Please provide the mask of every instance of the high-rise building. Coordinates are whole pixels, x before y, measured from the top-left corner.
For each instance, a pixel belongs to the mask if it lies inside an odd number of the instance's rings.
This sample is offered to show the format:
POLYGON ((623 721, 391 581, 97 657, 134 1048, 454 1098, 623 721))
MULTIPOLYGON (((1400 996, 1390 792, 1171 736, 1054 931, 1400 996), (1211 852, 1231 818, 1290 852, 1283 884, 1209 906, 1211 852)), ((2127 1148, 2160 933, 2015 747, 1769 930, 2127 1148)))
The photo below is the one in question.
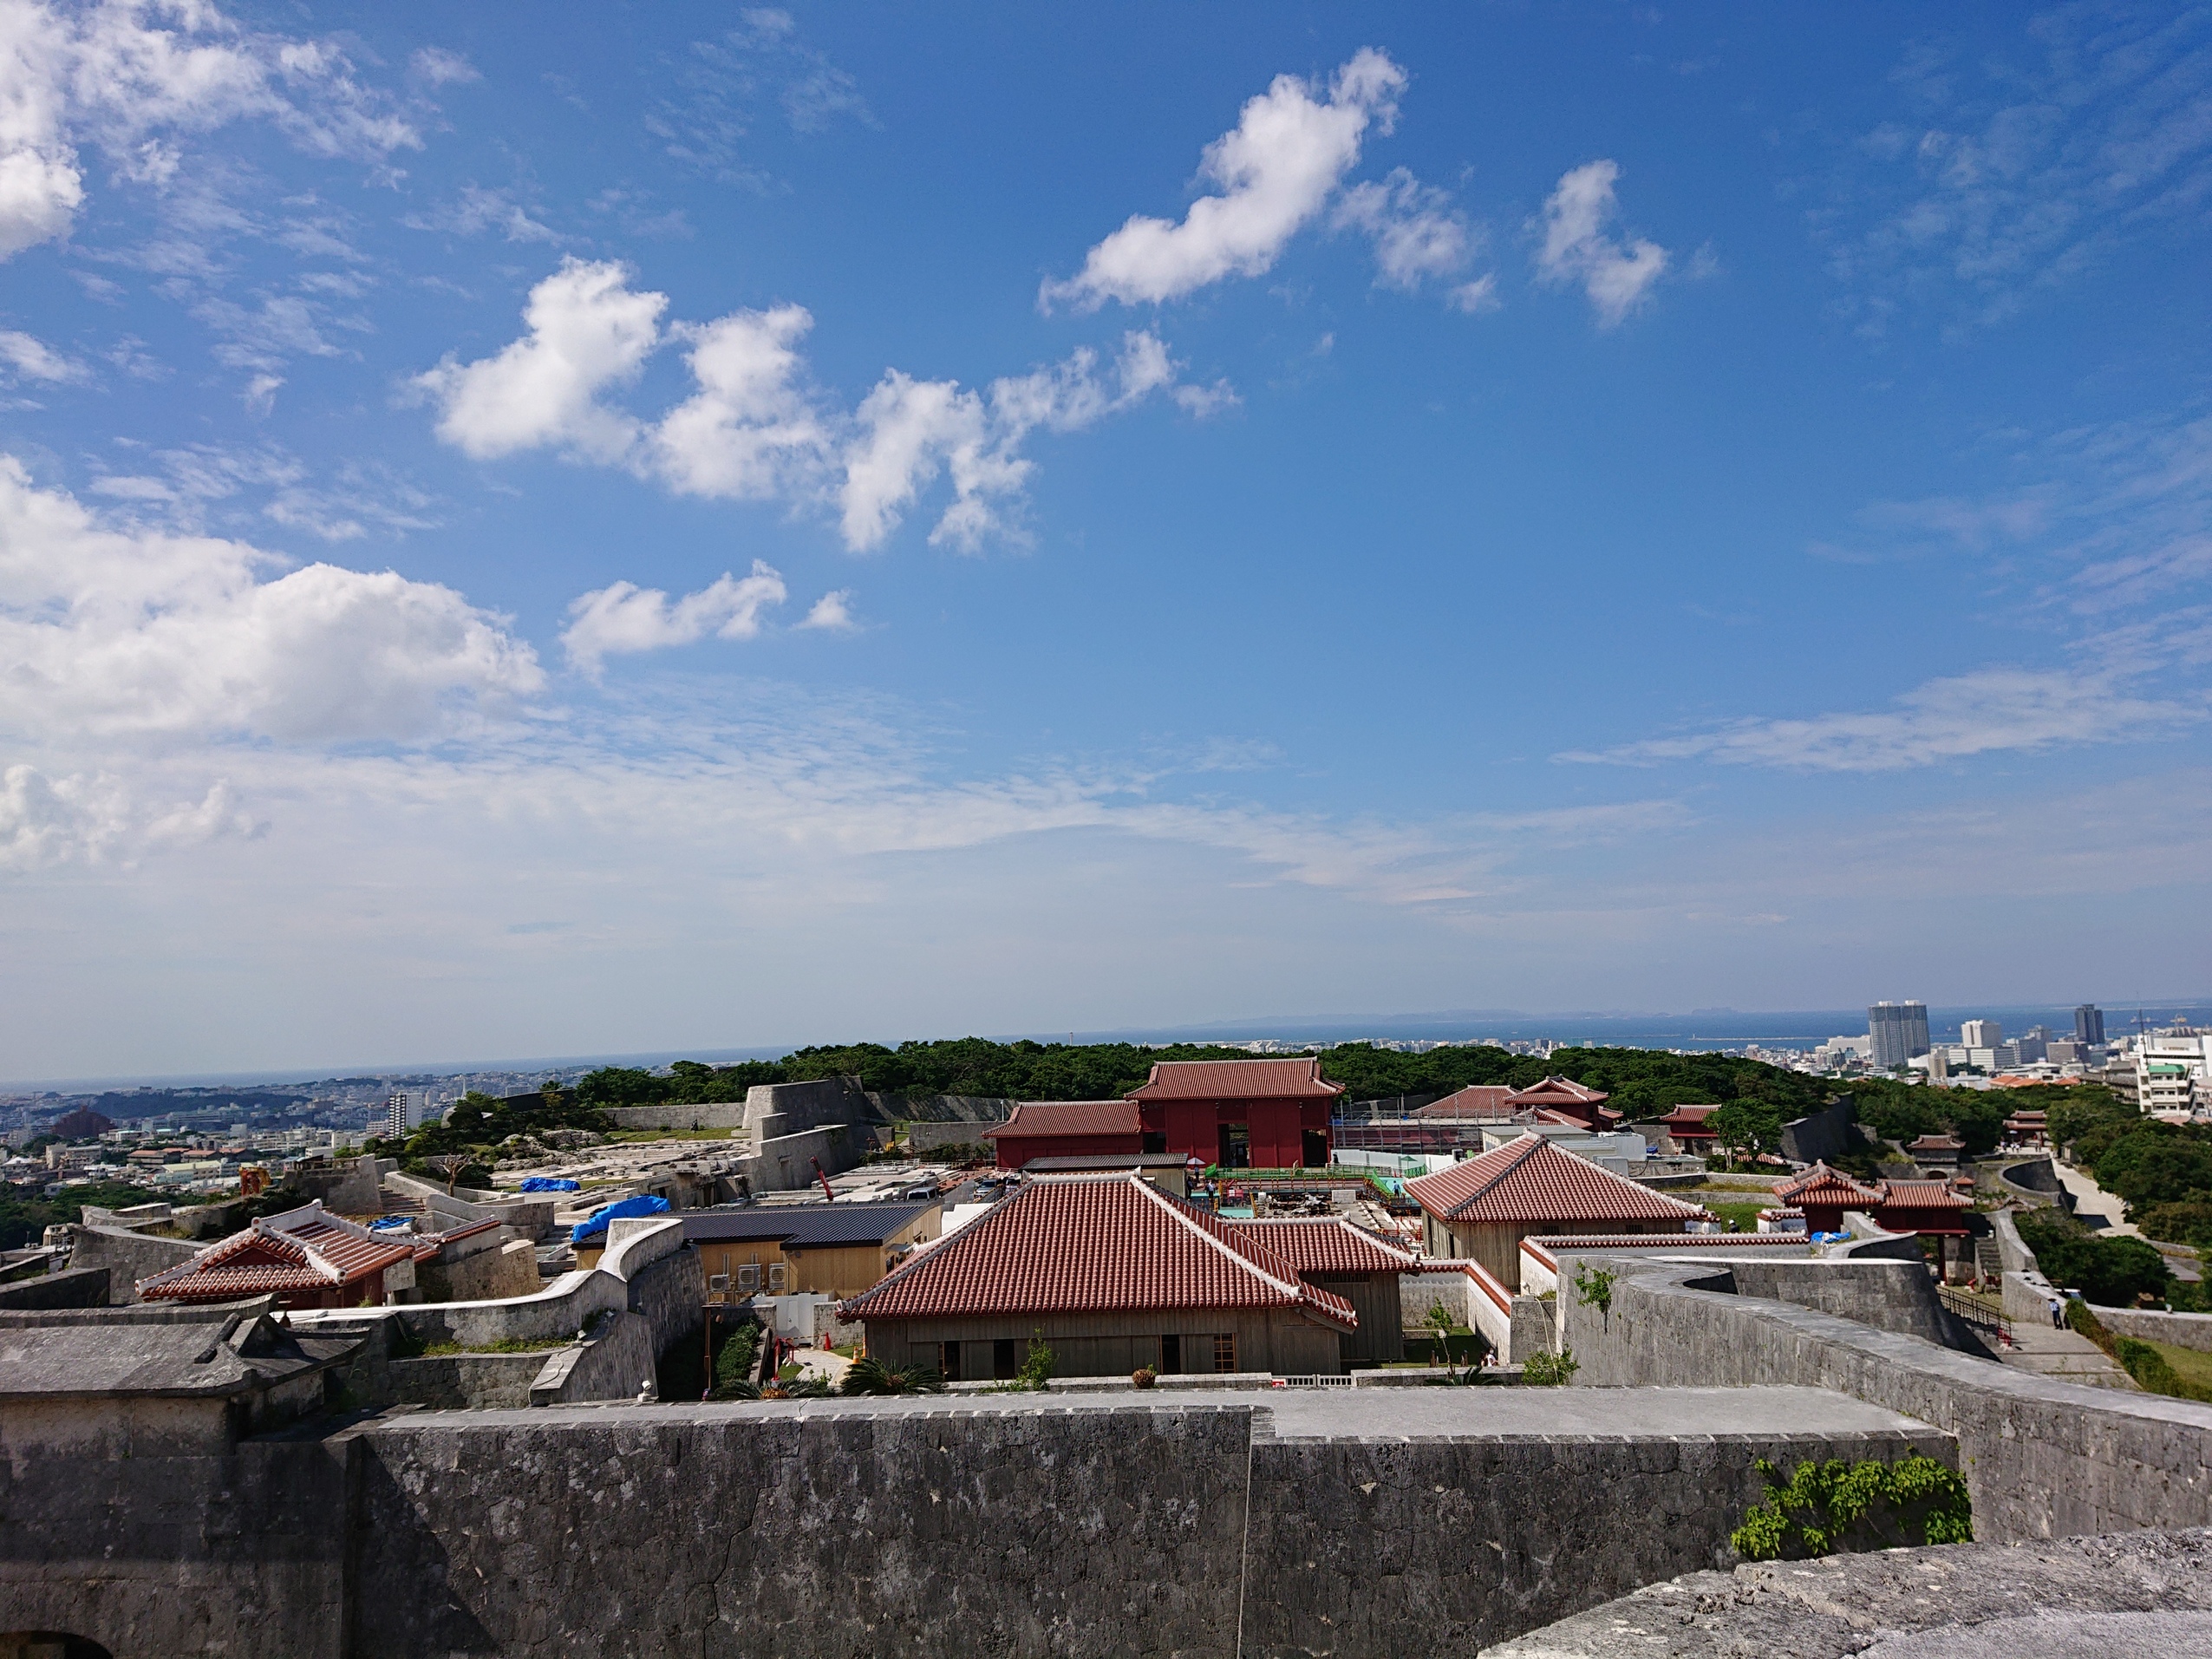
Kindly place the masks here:
POLYGON ((408 1092, 395 1092, 388 1097, 384 1137, 390 1140, 401 1139, 413 1129, 421 1126, 424 1116, 423 1101, 408 1092))
POLYGON ((1970 1048, 1994 1048, 2004 1042, 2001 1022, 1992 1018, 1964 1021, 1961 1025, 1961 1043, 1970 1048))
POLYGON ((1870 1065, 1881 1070, 1904 1067, 1911 1058, 1927 1053, 1930 1048, 1926 1006, 1917 1002, 1894 1003, 1883 1001, 1869 1008, 1870 1065))
POLYGON ((2078 1006, 2074 1013, 2075 1041, 2085 1044, 2101 1045, 2105 1042, 2104 1016, 2100 1008, 2093 1003, 2078 1006))

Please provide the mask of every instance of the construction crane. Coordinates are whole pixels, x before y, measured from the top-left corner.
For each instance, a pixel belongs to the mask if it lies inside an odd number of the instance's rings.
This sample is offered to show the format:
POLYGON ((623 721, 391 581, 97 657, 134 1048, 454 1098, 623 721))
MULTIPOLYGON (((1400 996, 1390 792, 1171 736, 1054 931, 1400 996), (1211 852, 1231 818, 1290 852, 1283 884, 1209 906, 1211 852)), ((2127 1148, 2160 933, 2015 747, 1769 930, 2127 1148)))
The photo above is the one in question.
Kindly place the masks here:
POLYGON ((810 1160, 827 1200, 835 1202, 835 1194, 818 1156, 810 1160))

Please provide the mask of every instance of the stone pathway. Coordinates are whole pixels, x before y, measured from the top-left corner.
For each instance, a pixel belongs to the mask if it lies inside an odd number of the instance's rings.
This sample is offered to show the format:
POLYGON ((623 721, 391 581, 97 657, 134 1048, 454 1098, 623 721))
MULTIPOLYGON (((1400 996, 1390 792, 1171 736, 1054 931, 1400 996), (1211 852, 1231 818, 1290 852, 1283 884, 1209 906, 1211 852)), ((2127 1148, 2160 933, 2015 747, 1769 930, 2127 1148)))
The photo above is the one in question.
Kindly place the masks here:
POLYGON ((2099 1231, 2113 1236, 2142 1237, 2138 1228, 2125 1220, 2123 1200, 2102 1190, 2090 1175, 2061 1161, 2054 1160, 2053 1166, 2061 1183, 2077 1199, 2075 1215, 2087 1220, 2093 1217, 2104 1223, 2099 1231))
POLYGON ((2136 1390, 2135 1381, 2089 1340, 2072 1329, 2057 1329, 2027 1322, 2013 1322, 2014 1348, 2000 1355, 2002 1362, 2058 1380, 2091 1386, 2136 1390))
POLYGON ((801 1367, 803 1375, 819 1378, 834 1387, 839 1385, 851 1366, 851 1361, 832 1350, 816 1348, 797 1349, 790 1357, 801 1367))

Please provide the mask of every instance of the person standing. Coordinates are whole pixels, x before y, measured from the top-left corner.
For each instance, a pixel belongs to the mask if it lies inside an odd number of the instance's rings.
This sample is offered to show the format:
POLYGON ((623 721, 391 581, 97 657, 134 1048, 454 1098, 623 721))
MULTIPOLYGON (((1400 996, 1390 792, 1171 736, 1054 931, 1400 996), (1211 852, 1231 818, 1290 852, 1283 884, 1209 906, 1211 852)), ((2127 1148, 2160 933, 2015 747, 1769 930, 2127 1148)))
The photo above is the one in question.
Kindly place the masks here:
POLYGON ((2065 1323, 2062 1301, 2054 1297, 2048 1300, 2048 1307, 2053 1329, 2063 1329, 2065 1323))

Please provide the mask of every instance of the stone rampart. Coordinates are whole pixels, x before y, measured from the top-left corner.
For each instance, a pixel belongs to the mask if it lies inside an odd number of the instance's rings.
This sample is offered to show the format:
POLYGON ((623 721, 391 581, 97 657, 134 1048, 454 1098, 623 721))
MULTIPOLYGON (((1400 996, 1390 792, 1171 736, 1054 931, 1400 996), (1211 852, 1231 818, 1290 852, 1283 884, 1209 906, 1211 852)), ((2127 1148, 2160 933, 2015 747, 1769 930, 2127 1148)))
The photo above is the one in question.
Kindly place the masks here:
POLYGON ((72 1268, 0 1286, 0 1310, 26 1310, 101 1308, 108 1305, 112 1272, 108 1267, 72 1268))
POLYGON ((1580 1363, 1576 1383, 1602 1385, 1796 1385, 1837 1390, 1933 1425, 1955 1436, 1974 1505, 1977 1538, 2002 1541, 2108 1532, 2206 1525, 2212 1515, 2212 1406, 2059 1382, 1897 1331, 1882 1330, 1812 1309, 1735 1293, 1733 1264, 1612 1257, 1608 1309, 1582 1301, 1568 1278, 1560 1286, 1562 1341, 1580 1363))
POLYGON ((605 1655, 748 1654, 850 1659, 907 1650, 1065 1656, 1464 1652, 1661 1577, 1725 1562, 1726 1533, 1760 1491, 1754 1460, 1954 1454, 1948 1438, 1862 1408, 1800 1394, 1648 1395, 1628 1414, 1593 1413, 1580 1390, 1457 1389, 1150 1404, 907 1401, 412 1414, 316 1440, 247 1442, 234 1459, 17 1461, 0 1509, 0 1605, 11 1621, 97 1640, 118 1659, 605 1655), (1695 1425, 1725 1413, 1737 1427, 1709 1434, 1695 1425))
POLYGON ((2116 1334, 2200 1351, 2212 1351, 2212 1314, 2109 1308, 2091 1305, 2091 1311, 2104 1326, 2116 1334))
POLYGON ((206 1246, 202 1243, 91 1225, 76 1229, 70 1260, 72 1269, 105 1269, 110 1273, 110 1299, 119 1306, 137 1301, 136 1283, 192 1259, 206 1246))
POLYGON ((669 1102, 653 1105, 606 1109, 605 1115, 618 1128, 627 1130, 737 1130, 746 1126, 747 1108, 741 1102, 682 1103, 669 1102))

